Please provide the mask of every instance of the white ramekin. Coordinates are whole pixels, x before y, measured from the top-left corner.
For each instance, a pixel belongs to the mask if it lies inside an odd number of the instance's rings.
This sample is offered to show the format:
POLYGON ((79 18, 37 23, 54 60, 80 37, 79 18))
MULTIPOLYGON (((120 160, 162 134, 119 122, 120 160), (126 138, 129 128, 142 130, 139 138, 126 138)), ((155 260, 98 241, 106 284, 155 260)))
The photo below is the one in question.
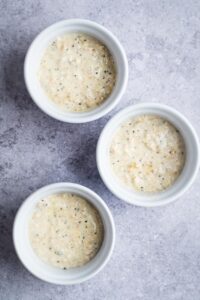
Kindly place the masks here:
POLYGON ((199 146, 199 141, 196 133, 194 129, 187 119, 179 112, 171 107, 162 104, 152 103, 145 103, 141 104, 130 106, 122 110, 111 119, 104 128, 98 140, 96 157, 98 169, 101 177, 108 189, 119 198, 131 204, 148 207, 164 205, 173 201, 180 197, 192 184, 198 172, 200 163, 199 146), (186 149, 186 161, 182 173, 173 185, 164 191, 157 193, 145 193, 137 192, 131 189, 124 187, 118 180, 111 169, 109 157, 109 150, 113 134, 120 125, 122 123, 129 118, 137 116, 143 114, 152 114, 160 116, 170 121, 180 132, 184 138, 186 149))
POLYGON ((54 24, 42 31, 34 40, 30 46, 26 55, 24 66, 24 75, 26 86, 30 95, 39 108, 52 117, 61 121, 72 123, 82 123, 95 120, 103 116, 115 107, 120 100, 126 88, 128 77, 128 64, 125 52, 122 46, 116 37, 108 30, 104 27, 92 21, 81 19, 69 19, 54 24), (102 105, 95 109, 87 112, 78 113, 64 112, 50 100, 48 98, 41 86, 37 74, 41 58, 47 46, 58 36, 68 32, 83 32, 95 37, 107 46, 113 56, 117 71, 117 79, 116 84, 110 96, 102 105))
POLYGON ((95 193, 91 190, 81 185, 70 183, 56 183, 44 187, 38 190, 27 198, 20 207, 15 218, 13 229, 13 239, 16 252, 23 265, 35 276, 43 280, 51 283, 65 285, 81 283, 82 282, 89 279, 98 273, 106 264, 111 256, 114 247, 115 239, 115 228, 113 219, 109 209, 103 200, 95 193), (101 215, 104 227, 104 238, 102 246, 96 256, 88 263, 84 266, 67 270, 63 270, 49 265, 43 262, 34 252, 30 244, 28 228, 30 218, 37 202, 42 198, 55 193, 60 193, 62 192, 70 192, 78 194, 86 199, 94 205, 101 215))

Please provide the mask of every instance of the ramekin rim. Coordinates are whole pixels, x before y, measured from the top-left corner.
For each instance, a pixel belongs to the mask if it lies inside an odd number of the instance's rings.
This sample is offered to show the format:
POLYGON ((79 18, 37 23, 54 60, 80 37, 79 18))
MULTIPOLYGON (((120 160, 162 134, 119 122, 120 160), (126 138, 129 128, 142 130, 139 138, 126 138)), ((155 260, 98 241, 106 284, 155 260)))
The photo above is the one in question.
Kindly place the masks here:
POLYGON ((86 19, 76 18, 71 19, 67 19, 56 22, 47 27, 37 34, 29 46, 25 56, 24 63, 24 81, 28 92, 35 104, 45 113, 51 117, 57 120, 68 123, 85 123, 93 121, 98 119, 109 113, 119 102, 123 95, 125 91, 128 81, 128 72, 129 74, 128 65, 128 60, 124 48, 116 36, 109 30, 104 26, 96 22, 86 19), (60 114, 56 111, 51 111, 45 108, 32 91, 30 83, 28 79, 29 75, 28 66, 31 52, 38 40, 45 34, 49 31, 60 26, 64 25, 64 24, 68 25, 75 24, 81 24, 88 25, 96 29, 99 29, 109 37, 109 39, 113 40, 121 54, 123 63, 124 73, 123 81, 121 83, 120 89, 114 100, 100 111, 96 112, 92 113, 92 110, 90 116, 84 116, 84 112, 81 117, 75 118, 71 115, 66 117, 60 114))
POLYGON ((193 183, 198 173, 200 166, 200 145, 198 136, 195 129, 186 117, 181 113, 171 106, 165 104, 154 102, 141 102, 143 103, 134 104, 122 109, 110 119, 104 127, 100 134, 97 144, 96 151, 96 161, 98 170, 101 178, 106 186, 116 197, 125 202, 129 204, 144 207, 153 207, 162 206, 171 203, 180 198, 190 187, 193 183), (117 194, 114 187, 107 179, 104 175, 104 171, 101 166, 101 154, 100 152, 102 144, 102 140, 104 136, 104 134, 111 125, 117 122, 118 119, 124 114, 124 115, 132 110, 143 109, 143 108, 162 109, 167 113, 176 115, 189 129, 194 139, 196 145, 197 153, 196 159, 197 163, 193 171, 192 175, 190 179, 185 186, 184 186, 178 191, 173 195, 166 199, 158 200, 154 202, 150 202, 139 200, 134 200, 125 199, 124 197, 120 197, 118 193, 117 194))
MULTIPOLYGON (((69 182, 58 182, 56 183, 49 184, 38 189, 32 193, 23 201, 18 210, 15 216, 13 224, 12 237, 14 248, 18 258, 22 264, 25 268, 27 270, 34 276, 39 279, 49 283, 63 285, 73 285, 81 283, 86 281, 92 278, 102 270, 111 258, 115 246, 116 232, 115 225, 113 217, 109 208, 107 205, 99 195, 91 189, 84 186, 80 184, 69 182), (96 267, 94 271, 80 279, 74 279, 69 282, 60 282, 59 280, 55 280, 47 279, 42 276, 38 273, 32 270, 29 265, 27 265, 23 259, 23 255, 21 255, 17 246, 17 239, 18 235, 16 227, 17 227, 17 223, 24 208, 27 202, 36 197, 41 193, 50 189, 59 188, 63 187, 76 189, 78 194, 78 191, 82 191, 88 193, 93 199, 97 200, 104 212, 104 218, 108 218, 106 219, 109 220, 111 231, 110 238, 111 236, 111 242, 109 250, 106 256, 100 265, 96 267)), ((90 199, 87 200, 90 201, 90 199)), ((106 230, 106 228, 103 229, 106 230)))

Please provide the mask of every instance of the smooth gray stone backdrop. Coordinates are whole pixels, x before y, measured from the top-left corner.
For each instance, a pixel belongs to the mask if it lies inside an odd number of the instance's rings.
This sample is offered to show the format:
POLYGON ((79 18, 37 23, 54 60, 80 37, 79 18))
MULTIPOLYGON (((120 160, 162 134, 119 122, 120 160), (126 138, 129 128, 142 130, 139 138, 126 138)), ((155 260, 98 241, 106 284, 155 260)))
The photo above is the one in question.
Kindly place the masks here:
POLYGON ((0 0, 0 300, 107 300, 200 300, 200 176, 195 182, 191 189, 176 203, 161 208, 149 209, 141 208, 125 204, 110 193, 101 181, 96 167, 95 156, 96 143, 102 129, 111 116, 128 105, 147 101, 164 103, 173 106, 187 117, 198 131, 200 127, 200 0, 145 0, 141 1, 111 0, 67 0, 0 0), (97 121, 81 125, 66 124, 52 119, 38 109, 29 96, 24 86, 23 73, 23 63, 26 50, 33 39, 41 30, 55 22, 66 18, 85 18, 93 20, 107 27, 119 38, 127 53, 130 72, 127 90, 118 106, 107 116, 97 121), (40 187, 57 181, 69 181, 83 184, 97 192, 109 206, 115 219, 117 236, 115 249, 112 258, 104 270, 91 280, 80 285, 67 287, 51 285, 34 278, 20 263, 14 251, 12 241, 12 225, 15 214, 19 206, 28 195, 40 187))

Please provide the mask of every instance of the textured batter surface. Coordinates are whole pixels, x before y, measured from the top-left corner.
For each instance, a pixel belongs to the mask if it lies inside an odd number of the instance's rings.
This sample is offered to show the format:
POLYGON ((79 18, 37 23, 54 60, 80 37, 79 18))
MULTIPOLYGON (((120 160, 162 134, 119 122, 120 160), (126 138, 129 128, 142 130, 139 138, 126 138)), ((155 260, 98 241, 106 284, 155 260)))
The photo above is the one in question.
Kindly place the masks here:
POLYGON ((174 184, 181 173, 185 163, 185 148, 184 141, 179 131, 170 123, 167 120, 155 115, 150 115, 140 115, 124 121, 116 130, 112 138, 112 141, 110 147, 110 162, 115 179, 120 181, 118 183, 123 185, 124 188, 128 188, 135 189, 140 192, 157 192, 162 191, 174 184))
POLYGON ((103 240, 103 223, 98 210, 85 199, 76 194, 66 193, 61 194, 54 194, 42 199, 37 203, 29 224, 29 235, 32 247, 36 254, 46 263, 65 270, 68 269, 81 266, 85 264, 89 261, 96 255, 100 248, 103 240))
POLYGON ((46 48, 46 49, 41 61, 38 74, 41 85, 48 97, 52 101, 63 111, 80 112, 88 111, 96 108, 102 104, 110 95, 114 87, 116 79, 116 72, 113 57, 106 46, 93 37, 86 34, 78 33, 69 33, 58 37, 46 48))
POLYGON ((200 0, 176 0, 172 1, 154 0, 133 1, 93 0, 54 1, 46 0, 22 0, 18 1, 0 0, 1 17, 0 22, 0 154, 0 300, 72 300, 76 299, 93 300, 200 300, 200 175, 189 191, 176 203, 161 208, 147 209, 128 205, 115 198, 105 187, 98 174, 95 161, 96 142, 101 131, 109 118, 126 105, 148 101, 165 103, 173 106, 186 116, 198 131, 200 126, 200 0), (23 73, 23 61, 28 46, 37 33, 47 26, 61 19, 74 17, 91 19, 104 25, 116 34, 124 46, 129 60, 130 75, 127 90, 120 104, 111 114, 95 122, 81 125, 64 124, 47 116, 36 107, 28 95, 24 86, 23 73), (115 249, 112 258, 104 270, 91 280, 80 285, 66 287, 47 284, 33 277, 20 263, 14 251, 12 241, 12 225, 15 213, 20 205, 27 196, 41 186, 58 181, 70 181, 83 184, 93 189, 101 195, 112 211, 115 220, 117 236, 115 249))

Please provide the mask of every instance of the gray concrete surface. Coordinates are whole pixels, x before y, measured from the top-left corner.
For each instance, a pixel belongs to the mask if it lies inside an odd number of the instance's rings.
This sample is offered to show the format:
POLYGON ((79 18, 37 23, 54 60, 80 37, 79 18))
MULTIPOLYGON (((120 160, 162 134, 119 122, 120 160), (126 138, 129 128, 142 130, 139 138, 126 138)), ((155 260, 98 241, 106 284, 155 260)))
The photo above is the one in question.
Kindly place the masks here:
POLYGON ((106 189, 98 174, 95 161, 95 150, 98 137, 107 120, 119 110, 127 105, 146 101, 159 102, 171 105, 184 114, 193 124, 196 129, 200 129, 200 2, 189 0, 148 0, 141 1, 111 0, 71 0, 67 1, 37 0, 0 0, 0 7, 0 180, 0 300, 48 300, 53 299, 116 300, 200 300, 200 176, 195 182, 191 189, 176 203, 161 208, 147 209, 127 205, 116 198, 106 189), (48 117, 34 105, 25 88, 23 80, 23 62, 26 51, 34 36, 47 26, 59 20, 74 17, 86 18, 99 22, 115 33, 124 46, 129 59, 130 75, 127 90, 120 104, 110 115, 95 122, 82 125, 65 124, 48 117), (67 287, 57 286, 45 283, 33 277, 21 264, 15 254, 11 238, 13 218, 19 206, 31 192, 44 185, 60 181, 70 181, 80 183, 95 190, 109 206, 114 216, 117 234, 116 246, 111 260, 104 270, 93 279, 80 285, 67 287))

